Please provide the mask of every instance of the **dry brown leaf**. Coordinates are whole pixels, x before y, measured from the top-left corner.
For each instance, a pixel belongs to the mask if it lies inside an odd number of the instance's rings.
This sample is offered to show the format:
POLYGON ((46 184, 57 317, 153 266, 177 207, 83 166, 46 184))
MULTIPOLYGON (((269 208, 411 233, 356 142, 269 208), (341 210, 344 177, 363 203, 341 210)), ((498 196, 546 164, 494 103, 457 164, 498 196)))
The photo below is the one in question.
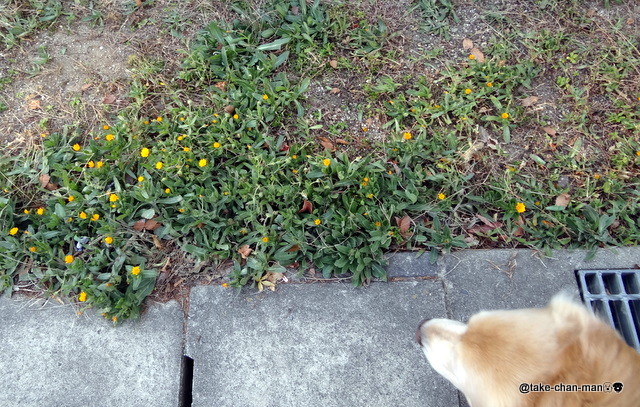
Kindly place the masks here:
POLYGON ((521 100, 521 102, 522 106, 527 107, 529 107, 533 105, 538 102, 539 98, 536 96, 534 96, 532 95, 521 100))
POLYGON ((563 194, 558 195, 555 200, 555 205, 558 206, 566 207, 570 203, 571 199, 570 195, 566 193, 561 193, 563 194))
POLYGON ((91 86, 92 88, 92 84, 91 83, 87 83, 83 85, 82 84, 81 91, 83 92, 90 88, 91 86))
POLYGON ((226 87, 227 83, 226 81, 218 81, 214 86, 222 91, 226 91, 226 87))
POLYGON ((475 60, 480 63, 484 63, 485 61, 485 57, 483 53, 479 49, 474 47, 470 50, 470 54, 473 55, 475 60))
POLYGON ((106 95, 103 99, 103 103, 106 104, 113 104, 116 100, 116 96, 112 94, 108 94, 110 95, 106 95))
POLYGON ((144 0, 135 0, 136 4, 136 6, 140 7, 141 5, 142 7, 143 1, 144 0))
POLYGON ((299 213, 312 213, 313 209, 313 204, 309 201, 304 199, 302 207, 298 212, 299 213))
POLYGON ((329 64, 332 68, 337 69, 338 65, 338 61, 336 60, 331 60, 330 59, 329 64))
POLYGON ((133 229, 137 231, 142 231, 143 229, 144 231, 146 219, 142 219, 140 220, 135 222, 133 226, 133 229))
POLYGON ((300 250, 300 246, 297 244, 293 244, 288 250, 287 248, 287 252, 296 252, 300 250))
POLYGON ((557 133, 557 132, 554 128, 547 126, 546 126, 542 128, 544 132, 551 136, 555 136, 557 133))
POLYGON ((474 46, 473 42, 471 39, 465 38, 462 42, 463 49, 467 50, 471 50, 474 46))
POLYGON ((243 259, 247 259, 252 252, 253 250, 249 245, 245 244, 246 245, 243 245, 236 251, 240 254, 243 259))
POLYGON ((45 188, 48 183, 49 183, 50 179, 50 178, 49 174, 44 173, 39 176, 40 187, 45 188))
POLYGON ((232 105, 227 105, 226 107, 225 105, 224 112, 225 112, 229 114, 233 114, 235 111, 235 107, 232 105))
POLYGON ((397 217, 395 218, 397 226, 399 227, 399 231, 402 236, 406 238, 410 234, 409 230, 412 222, 412 219, 407 215, 405 215, 405 216, 401 218, 397 217))
POLYGON ((321 141, 320 143, 325 149, 333 151, 335 148, 333 144, 329 141, 321 141))
POLYGON ((333 88, 328 92, 331 94, 337 94, 341 92, 341 90, 339 88, 335 87, 333 88))
POLYGON ((338 144, 347 145, 349 144, 349 142, 343 139, 337 139, 334 141, 338 144))

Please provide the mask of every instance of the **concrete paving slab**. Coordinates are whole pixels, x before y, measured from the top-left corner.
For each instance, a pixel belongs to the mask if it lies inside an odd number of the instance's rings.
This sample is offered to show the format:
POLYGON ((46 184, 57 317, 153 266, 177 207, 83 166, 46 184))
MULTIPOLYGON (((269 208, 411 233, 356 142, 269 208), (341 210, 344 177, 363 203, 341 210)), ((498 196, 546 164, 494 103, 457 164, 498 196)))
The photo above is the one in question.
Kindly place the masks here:
POLYGON ((430 252, 400 252, 387 255, 388 264, 386 268, 387 272, 389 278, 402 277, 429 277, 434 278, 438 277, 439 273, 443 266, 443 258, 439 257, 438 261, 434 263, 429 262, 430 252))
POLYGON ((443 287, 440 281, 423 280, 413 282, 375 283, 367 288, 354 289, 347 285, 333 284, 292 284, 279 286, 277 291, 258 294, 214 286, 194 287, 191 293, 186 352, 194 361, 193 406, 234 406, 271 407, 284 406, 381 407, 398 406, 413 407, 458 405, 457 393, 451 385, 432 370, 413 339, 418 324, 423 318, 443 317, 445 313, 443 287))
POLYGON ((177 303, 156 304, 138 321, 127 322, 117 327, 90 311, 78 317, 71 305, 42 305, 42 300, 19 300, 2 297, 0 301, 0 369, 2 380, 0 395, 0 406, 41 407, 98 407, 147 406, 174 407, 178 405, 183 338, 183 313, 177 303))
POLYGON ((576 269, 631 268, 640 263, 640 247, 598 250, 594 259, 590 261, 585 261, 587 252, 582 250, 554 252, 552 257, 548 258, 533 250, 464 250, 445 256, 444 270, 441 274, 447 290, 447 300, 451 318, 465 321, 479 310, 494 309, 511 309, 544 306, 556 293, 565 290, 578 294, 578 285, 574 274, 576 269))

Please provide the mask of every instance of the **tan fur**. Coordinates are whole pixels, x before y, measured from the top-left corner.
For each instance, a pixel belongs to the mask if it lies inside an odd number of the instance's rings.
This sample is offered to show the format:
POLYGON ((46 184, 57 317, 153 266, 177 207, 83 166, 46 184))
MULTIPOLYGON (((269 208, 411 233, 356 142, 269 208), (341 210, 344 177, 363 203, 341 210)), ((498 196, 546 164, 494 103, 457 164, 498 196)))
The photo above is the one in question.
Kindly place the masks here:
POLYGON ((427 321, 419 328, 417 337, 434 368, 450 380, 464 393, 472 407, 603 407, 607 406, 640 407, 640 354, 626 344, 616 331, 594 316, 582 306, 562 296, 556 296, 546 308, 505 311, 482 312, 473 316, 462 333, 455 334, 447 328, 448 320, 427 321), (546 384, 602 384, 606 382, 623 382, 623 392, 541 392, 522 394, 519 387, 521 383, 546 384), (444 351, 452 354, 443 356, 444 351))

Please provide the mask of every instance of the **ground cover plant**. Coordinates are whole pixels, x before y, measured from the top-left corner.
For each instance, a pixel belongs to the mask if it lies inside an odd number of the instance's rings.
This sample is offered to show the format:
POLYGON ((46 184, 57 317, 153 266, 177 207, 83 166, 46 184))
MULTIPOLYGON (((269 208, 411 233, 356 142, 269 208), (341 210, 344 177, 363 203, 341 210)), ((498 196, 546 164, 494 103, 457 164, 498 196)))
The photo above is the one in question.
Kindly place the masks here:
MULTIPOLYGON (((533 16, 558 15, 562 29, 522 29, 524 16, 487 10, 482 19, 502 36, 459 40, 455 52, 434 47, 408 56, 396 43, 401 36, 386 22, 341 4, 276 0, 262 3, 232 3, 230 18, 209 22, 180 54, 180 59, 169 75, 157 59, 132 57, 128 61, 135 73, 127 90, 127 106, 107 112, 98 125, 70 124, 51 130, 43 119, 37 147, 8 150, 0 159, 0 289, 29 285, 50 295, 70 297, 85 306, 95 306, 114 322, 139 315, 144 300, 172 267, 170 251, 204 262, 232 261, 220 281, 226 285, 273 288, 288 268, 321 273, 324 278, 347 277, 357 286, 384 277, 385 251, 401 249, 427 253, 434 261, 441 252, 466 247, 533 247, 545 252, 562 247, 594 249, 607 246, 639 244, 640 233, 640 85, 638 29, 624 19, 603 28, 575 2, 541 1, 531 5, 533 16), (313 106, 314 88, 328 78, 352 78, 359 97, 348 120, 330 119, 327 108, 313 106), (562 108, 545 109, 545 100, 558 99, 562 108), (395 60, 411 66, 411 70, 393 69, 395 60)), ((447 40, 464 12, 453 1, 418 1, 407 7, 419 20, 420 34, 447 40)), ((5 46, 14 47, 38 25, 18 33, 19 17, 2 20, 5 46)), ((49 1, 45 6, 59 11, 42 23, 74 15, 49 1)), ((172 36, 180 37, 176 15, 165 21, 172 36)), ((42 5, 33 2, 21 5, 33 19, 42 5)), ((99 25, 101 12, 91 8, 84 20, 99 25)), ((334 85, 325 94, 348 93, 334 85)))

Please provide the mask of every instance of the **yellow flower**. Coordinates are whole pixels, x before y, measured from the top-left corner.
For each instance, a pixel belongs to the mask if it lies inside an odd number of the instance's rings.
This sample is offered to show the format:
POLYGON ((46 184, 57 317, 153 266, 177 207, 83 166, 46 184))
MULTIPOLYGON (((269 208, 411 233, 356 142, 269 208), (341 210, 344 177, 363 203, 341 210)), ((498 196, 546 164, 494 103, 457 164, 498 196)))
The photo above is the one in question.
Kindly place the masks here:
POLYGON ((19 228, 15 227, 14 226, 11 230, 10 228, 9 234, 11 235, 15 235, 19 232, 19 228))
POLYGON ((144 176, 140 176, 137 178, 138 182, 143 182, 145 180, 144 176))
POLYGON ((266 94, 263 94, 262 96, 263 100, 268 100, 269 98, 270 97, 266 94))
POLYGON ((502 112, 501 117, 503 119, 508 119, 510 117, 509 113, 505 113, 507 112, 503 113, 502 112))
POLYGON ((207 165, 208 161, 205 159, 200 159, 198 162, 198 166, 201 167, 205 167, 207 165))
POLYGON ((131 273, 133 275, 139 275, 141 271, 140 267, 138 266, 134 266, 133 268, 132 266, 131 273))
POLYGON ((24 209, 23 212, 25 214, 30 214, 30 210, 26 209, 24 209))
POLYGON ((361 186, 366 187, 368 184, 368 182, 363 182, 362 181, 361 186))
POLYGON ((189 152, 190 150, 190 148, 188 147, 183 147, 183 151, 185 152, 189 152))
POLYGON ((109 201, 111 202, 115 202, 119 200, 119 196, 116 194, 112 194, 114 193, 110 194, 109 195, 109 201))
POLYGON ((377 227, 381 227, 382 223, 378 221, 377 221, 373 224, 377 227))
POLYGON ((114 240, 111 236, 108 236, 104 238, 104 242, 107 244, 112 244, 114 240))
POLYGON ((103 130, 109 130, 110 128, 110 126, 108 125, 103 125, 103 130))
POLYGON ((75 143, 72 147, 72 148, 74 151, 78 151, 82 148, 81 147, 80 145, 76 143, 76 145, 75 143))
POLYGON ((142 148, 140 152, 141 157, 145 158, 149 156, 150 152, 150 150, 149 149, 145 147, 146 148, 142 148))
POLYGON ((150 122, 147 120, 143 121, 143 124, 148 125, 150 122))
POLYGON ((231 194, 230 193, 229 191, 225 191, 224 190, 223 195, 227 196, 231 194))
POLYGON ((369 193, 368 195, 367 193, 367 198, 371 198, 370 199, 374 197, 374 194, 373 193, 369 193))
POLYGON ((321 220, 319 219, 315 219, 314 222, 315 225, 319 225, 321 224, 321 220))
POLYGON ((91 221, 96 221, 100 219, 100 215, 98 214, 93 214, 91 217, 91 221))
POLYGON ((403 138, 404 140, 408 140, 412 139, 412 134, 409 132, 404 132, 403 134, 403 138))
POLYGON ((181 213, 184 213, 185 211, 185 209, 184 208, 180 208, 177 210, 181 213))
POLYGON ((159 116, 156 118, 156 121, 160 122, 163 121, 163 118, 159 116))
POLYGON ((31 247, 29 247, 29 251, 34 252, 38 251, 37 250, 37 247, 33 246, 31 247))
POLYGON ((118 321, 118 317, 116 316, 114 316, 111 318, 113 323, 116 323, 118 321))
POLYGON ((41 207, 36 210, 37 215, 43 215, 45 211, 45 209, 41 207))
POLYGON ((369 178, 368 177, 364 177, 363 180, 363 182, 369 182, 369 178))
POLYGON ((266 236, 261 239, 263 243, 268 243, 269 241, 269 237, 266 236))
POLYGON ((83 211, 79 213, 79 218, 84 219, 85 219, 89 216, 83 211))
POLYGON ((180 121, 184 121, 187 119, 183 117, 180 117, 179 119, 180 121))
POLYGON ((324 159, 323 161, 323 165, 328 166, 331 164, 331 160, 329 159, 324 159))
POLYGON ((635 154, 638 156, 640 156, 640 149, 638 152, 637 150, 635 154))
POLYGON ((87 299, 87 293, 83 291, 79 294, 78 299, 81 302, 85 302, 87 299))
POLYGON ((182 141, 184 139, 185 135, 181 135, 177 137, 178 142, 179 141, 182 141))
POLYGON ((293 169, 292 172, 293 174, 297 174, 299 171, 295 169, 293 169))
POLYGON ((525 212, 526 210, 526 206, 524 203, 518 202, 515 206, 515 208, 516 212, 521 213, 525 212))
POLYGON ((160 161, 156 162, 155 167, 155 168, 159 170, 163 168, 163 162, 160 161))
POLYGON ((164 192, 168 194, 171 193, 171 189, 170 188, 166 188, 164 192))
POLYGON ((437 197, 438 197, 439 200, 444 200, 446 197, 447 196, 443 193, 439 193, 437 197))
POLYGON ((103 167, 104 163, 103 161, 99 161, 97 162, 96 163, 96 168, 100 168, 103 167))
POLYGON ((471 54, 467 57, 471 60, 474 60, 475 59, 475 55, 471 54))
POLYGON ((298 156, 294 154, 295 155, 291 155, 292 160, 293 159, 297 159, 298 157, 298 156))
POLYGON ((598 180, 602 177, 601 174, 596 173, 595 175, 594 173, 594 177, 597 181, 598 180))
POLYGON ((109 141, 113 141, 115 138, 116 137, 112 134, 108 134, 105 136, 105 140, 109 141))
POLYGON ((87 164, 88 167, 90 168, 94 168, 95 166, 95 162, 93 161, 89 161, 87 164))
POLYGON ((213 148, 220 148, 221 146, 222 145, 218 142, 214 142, 213 144, 213 148))
POLYGON ((74 256, 70 255, 66 255, 68 256, 65 256, 64 260, 66 264, 69 264, 73 262, 74 260, 74 256))
POLYGON ((238 119, 239 117, 239 115, 238 114, 234 114, 233 117, 233 119, 238 119))
POLYGON ((74 196, 69 196, 67 200, 69 201, 67 202, 72 202, 76 199, 75 198, 74 196))
POLYGON ((491 82, 487 82, 486 85, 488 87, 493 87, 493 83, 491 82))
POLYGON ((468 94, 472 93, 472 90, 470 88, 466 88, 464 92, 464 93, 468 95, 468 94))

